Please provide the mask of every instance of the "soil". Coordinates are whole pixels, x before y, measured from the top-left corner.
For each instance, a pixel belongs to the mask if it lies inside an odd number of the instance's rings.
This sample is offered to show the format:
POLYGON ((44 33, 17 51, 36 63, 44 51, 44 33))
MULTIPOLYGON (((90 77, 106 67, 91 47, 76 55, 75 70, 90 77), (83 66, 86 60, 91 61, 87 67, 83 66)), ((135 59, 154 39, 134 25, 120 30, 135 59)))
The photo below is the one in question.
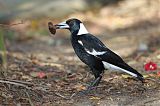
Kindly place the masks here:
POLYGON ((147 77, 144 83, 143 83, 133 78, 128 76, 124 73, 107 71, 107 69, 99 86, 88 92, 82 92, 89 84, 93 80, 94 76, 90 73, 90 69, 78 59, 73 50, 71 46, 69 36, 63 36, 57 35, 61 33, 59 33, 53 37, 49 36, 38 36, 31 38, 20 39, 20 37, 16 38, 16 40, 7 42, 8 56, 8 64, 7 75, 5 78, 1 77, 0 94, 0 104, 3 106, 27 106, 31 105, 40 106, 125 106, 158 106, 160 103, 160 81, 158 76, 156 76, 156 73, 160 68, 154 72, 146 72, 143 67, 144 64, 149 61, 153 61, 159 64, 160 46, 160 41, 157 39, 160 39, 160 31, 159 33, 160 23, 155 23, 148 28, 142 26, 136 26, 126 29, 120 29, 115 31, 105 32, 103 33, 110 33, 105 36, 96 36, 99 38, 107 45, 113 50, 121 55, 126 62, 136 69, 141 73, 147 77), (148 48, 146 51, 139 51, 139 42, 143 41, 148 48), (40 72, 46 75, 41 77, 36 74, 40 72), (6 83, 1 81, 7 81, 6 83), (154 39, 149 39, 152 37, 154 39))

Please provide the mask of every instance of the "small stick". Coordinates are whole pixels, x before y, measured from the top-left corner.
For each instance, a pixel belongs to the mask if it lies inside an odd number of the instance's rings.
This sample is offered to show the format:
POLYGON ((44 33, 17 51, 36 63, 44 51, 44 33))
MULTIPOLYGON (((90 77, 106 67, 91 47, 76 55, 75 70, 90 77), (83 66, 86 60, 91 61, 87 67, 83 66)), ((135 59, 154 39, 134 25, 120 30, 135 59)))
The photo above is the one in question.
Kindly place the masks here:
POLYGON ((33 106, 34 106, 34 105, 30 97, 30 96, 26 90, 26 94, 29 100, 30 105, 33 106))
POLYGON ((30 89, 29 87, 23 84, 14 82, 8 81, 0 80, 0 83, 12 84, 13 85, 20 86, 25 88, 30 89))
POLYGON ((145 78, 145 80, 150 80, 156 83, 160 84, 160 81, 152 78, 145 78))
POLYGON ((76 92, 74 93, 70 96, 70 100, 71 99, 80 92, 76 92))
POLYGON ((53 93, 56 95, 65 99, 70 99, 64 96, 59 93, 53 93))
POLYGON ((150 103, 160 100, 158 99, 154 99, 152 100, 150 100, 143 103, 145 104, 150 103))
POLYGON ((33 85, 35 85, 29 82, 22 81, 18 80, 13 80, 2 78, 0 78, 0 80, 6 81, 19 83, 24 84, 31 85, 29 86, 33 85))

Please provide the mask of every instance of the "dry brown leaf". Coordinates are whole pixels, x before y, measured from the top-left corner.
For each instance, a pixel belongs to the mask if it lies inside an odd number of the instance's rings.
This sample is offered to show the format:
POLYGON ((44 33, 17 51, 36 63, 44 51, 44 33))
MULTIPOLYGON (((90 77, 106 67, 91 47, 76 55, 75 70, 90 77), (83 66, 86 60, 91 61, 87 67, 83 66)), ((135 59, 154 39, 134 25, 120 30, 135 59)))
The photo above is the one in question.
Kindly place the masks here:
POLYGON ((100 97, 92 96, 88 99, 95 100, 100 100, 101 98, 100 97))

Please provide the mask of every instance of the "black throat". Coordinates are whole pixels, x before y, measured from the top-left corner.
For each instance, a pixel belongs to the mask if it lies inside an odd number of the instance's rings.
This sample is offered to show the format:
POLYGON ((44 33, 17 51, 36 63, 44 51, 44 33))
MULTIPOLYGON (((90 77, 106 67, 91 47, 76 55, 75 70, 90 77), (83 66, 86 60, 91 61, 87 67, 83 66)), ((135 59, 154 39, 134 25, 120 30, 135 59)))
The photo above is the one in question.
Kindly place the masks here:
POLYGON ((75 42, 73 43, 78 42, 79 36, 77 34, 78 32, 73 31, 75 32, 71 33, 71 39, 72 43, 75 42))
POLYGON ((70 29, 71 34, 75 36, 76 35, 78 34, 80 27, 80 25, 78 24, 72 24, 74 25, 70 26, 69 31, 70 29))

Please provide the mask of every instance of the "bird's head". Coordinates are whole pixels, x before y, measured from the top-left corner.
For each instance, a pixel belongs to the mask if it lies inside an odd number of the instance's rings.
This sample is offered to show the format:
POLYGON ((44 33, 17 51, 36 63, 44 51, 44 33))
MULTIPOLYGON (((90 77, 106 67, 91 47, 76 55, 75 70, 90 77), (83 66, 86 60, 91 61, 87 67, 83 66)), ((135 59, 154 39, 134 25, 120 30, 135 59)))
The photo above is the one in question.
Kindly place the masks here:
POLYGON ((68 19, 67 21, 59 23, 60 24, 55 25, 56 27, 56 29, 69 29, 71 33, 75 35, 75 34, 78 35, 87 34, 88 32, 84 25, 83 24, 80 20, 73 18, 75 19, 68 19))

